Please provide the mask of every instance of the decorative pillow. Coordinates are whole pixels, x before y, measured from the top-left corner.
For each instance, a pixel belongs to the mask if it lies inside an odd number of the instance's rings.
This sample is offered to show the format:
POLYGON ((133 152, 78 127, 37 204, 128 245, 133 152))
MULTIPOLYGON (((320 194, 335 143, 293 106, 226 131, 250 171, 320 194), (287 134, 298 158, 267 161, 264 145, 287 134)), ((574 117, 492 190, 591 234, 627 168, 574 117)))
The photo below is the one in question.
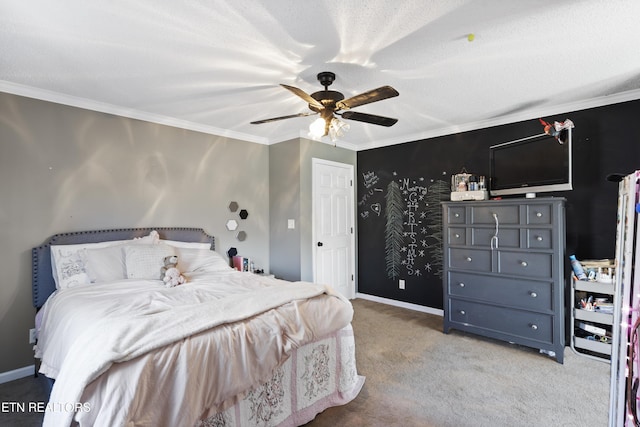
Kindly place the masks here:
POLYGON ((175 255, 175 249, 168 245, 156 244, 158 245, 128 245, 124 247, 124 252, 126 268, 126 274, 129 279, 146 279, 161 280, 161 270, 164 265, 164 258, 168 256, 175 255))
POLYGON ((85 249, 90 249, 101 248, 129 243, 134 244, 155 244, 159 242, 159 234, 154 229, 149 235, 131 240, 106 241, 94 243, 85 243, 66 245, 51 245, 50 250, 51 254, 52 274, 57 289, 64 289, 80 285, 89 284, 90 279, 86 272, 83 258, 81 252, 85 249))
POLYGON ((78 248, 82 245, 51 245, 51 254, 52 274, 57 290, 64 289, 90 283, 90 280, 84 269, 84 263, 80 257, 79 252, 82 248, 78 248))
POLYGON ((220 255, 216 252, 208 249, 186 248, 176 248, 176 253, 178 257, 178 269, 182 272, 213 272, 226 270, 230 270, 231 268, 228 262, 220 255))
POLYGON ((51 245, 50 249, 52 266, 52 273, 57 290, 64 289, 91 283, 85 269, 85 261, 82 256, 82 251, 89 248, 102 248, 121 244, 121 241, 104 241, 106 242, 75 244, 71 245, 51 245))
POLYGON ((125 279, 127 278, 127 273, 125 264, 123 251, 124 245, 118 244, 119 245, 110 246, 103 248, 87 248, 81 251, 81 258, 84 262, 85 271, 92 283, 102 283, 125 279))

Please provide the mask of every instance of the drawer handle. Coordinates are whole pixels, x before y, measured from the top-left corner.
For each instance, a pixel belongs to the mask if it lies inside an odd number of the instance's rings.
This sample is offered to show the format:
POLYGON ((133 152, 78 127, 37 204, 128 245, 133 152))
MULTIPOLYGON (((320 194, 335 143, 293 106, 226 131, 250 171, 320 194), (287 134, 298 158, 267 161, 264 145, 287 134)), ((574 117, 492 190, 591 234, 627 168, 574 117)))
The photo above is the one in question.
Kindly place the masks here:
POLYGON ((527 267, 528 265, 529 264, 525 261, 521 261, 520 264, 522 267, 527 267))
POLYGON ((472 262, 472 258, 470 257, 466 257, 466 261, 468 262, 472 262))
POLYGON ((531 324, 530 327, 532 330, 537 330, 538 328, 539 327, 535 324, 531 324))
POLYGON ((543 237, 542 236, 538 236, 537 235, 536 240, 540 242, 543 241, 543 237))
POLYGON ((465 284, 461 282, 460 281, 459 285, 461 288, 465 287, 465 284))
POLYGON ((457 218, 461 216, 460 215, 459 213, 455 213, 454 216, 455 217, 457 218))
POLYGON ((531 292, 529 293, 532 298, 536 298, 538 296, 536 292, 531 292))
POLYGON ((544 215, 540 212, 537 212, 536 215, 539 219, 541 217, 544 215))
POLYGON ((461 311, 459 312, 461 315, 465 315, 467 313, 463 310, 459 310, 461 311))
POLYGON ((460 238, 460 234, 457 234, 457 233, 453 236, 457 239, 460 238))

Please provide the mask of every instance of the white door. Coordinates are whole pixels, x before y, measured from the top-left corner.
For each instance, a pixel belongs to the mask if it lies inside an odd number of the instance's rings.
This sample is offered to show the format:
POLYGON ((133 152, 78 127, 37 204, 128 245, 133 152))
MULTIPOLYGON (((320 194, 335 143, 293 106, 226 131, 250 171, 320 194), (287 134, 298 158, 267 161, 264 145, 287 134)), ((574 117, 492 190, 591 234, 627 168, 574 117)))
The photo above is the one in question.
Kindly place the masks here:
POLYGON ((349 299, 355 298, 355 250, 354 227, 354 189, 353 180, 354 172, 353 165, 339 163, 314 158, 312 163, 313 175, 313 226, 314 282, 329 285, 349 299))

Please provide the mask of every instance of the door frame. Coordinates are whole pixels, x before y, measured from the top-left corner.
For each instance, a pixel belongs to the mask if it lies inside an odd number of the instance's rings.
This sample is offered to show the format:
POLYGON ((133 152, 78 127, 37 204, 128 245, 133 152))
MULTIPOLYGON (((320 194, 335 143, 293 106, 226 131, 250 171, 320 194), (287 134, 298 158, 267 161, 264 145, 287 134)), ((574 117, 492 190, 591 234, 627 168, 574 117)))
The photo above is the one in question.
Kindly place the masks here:
POLYGON ((350 192, 349 196, 350 200, 348 212, 352 232, 350 234, 349 244, 351 253, 349 259, 349 268, 351 275, 350 286, 348 298, 352 299, 355 298, 357 284, 355 271, 356 271, 355 235, 356 231, 355 226, 355 166, 351 164, 338 162, 319 158, 312 158, 312 201, 311 205, 312 215, 312 220, 311 224, 312 232, 311 248, 312 256, 312 265, 313 281, 317 283, 317 261, 316 256, 317 248, 316 225, 317 184, 316 172, 319 165, 333 166, 347 169, 350 177, 350 192))

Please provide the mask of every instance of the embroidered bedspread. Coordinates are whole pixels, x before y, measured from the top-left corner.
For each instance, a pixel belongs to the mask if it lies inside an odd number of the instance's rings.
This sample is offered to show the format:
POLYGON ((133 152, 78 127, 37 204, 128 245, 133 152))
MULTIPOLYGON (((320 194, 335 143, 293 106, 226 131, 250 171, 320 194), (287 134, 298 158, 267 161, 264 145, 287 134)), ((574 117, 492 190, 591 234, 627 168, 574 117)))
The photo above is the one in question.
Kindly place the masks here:
POLYGON ((198 420, 212 416, 231 407, 252 388, 265 382, 277 367, 285 361, 295 348, 347 326, 353 315, 351 304, 328 287, 306 283, 291 283, 233 271, 191 277, 188 284, 168 289, 153 281, 123 281, 70 289, 59 292, 46 303, 36 356, 42 358, 41 373, 56 379, 50 400, 56 410, 46 412, 44 425, 70 425, 74 412, 68 410, 71 404, 75 406, 80 425, 110 426, 125 425, 135 420, 137 425, 192 425, 198 420))

